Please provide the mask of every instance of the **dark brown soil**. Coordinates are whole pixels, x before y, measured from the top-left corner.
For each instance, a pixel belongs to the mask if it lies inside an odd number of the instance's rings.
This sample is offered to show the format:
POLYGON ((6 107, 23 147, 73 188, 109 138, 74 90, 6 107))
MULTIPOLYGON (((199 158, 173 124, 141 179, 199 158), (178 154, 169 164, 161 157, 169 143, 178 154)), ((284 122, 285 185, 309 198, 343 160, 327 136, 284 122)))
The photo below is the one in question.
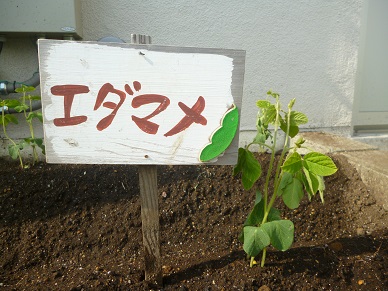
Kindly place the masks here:
MULTIPOLYGON (((342 155, 332 157, 340 168, 336 174, 326 179, 326 203, 321 205, 318 195, 309 204, 306 199, 297 210, 291 211, 284 209, 283 215, 295 222, 295 242, 292 248, 285 252, 269 250, 265 267, 250 267, 238 238, 243 223, 254 202, 254 192, 244 191, 238 178, 232 176, 232 167, 210 166, 158 166, 158 177, 161 237, 161 248, 163 264, 163 290, 388 290, 387 213, 379 206, 354 169, 342 155)), ((144 275, 138 175, 136 166, 56 165, 40 164, 25 170, 19 170, 17 164, 2 161, 0 191, 0 290, 151 290, 144 281, 144 275)), ((265 155, 260 157, 265 167, 269 158, 265 155)))

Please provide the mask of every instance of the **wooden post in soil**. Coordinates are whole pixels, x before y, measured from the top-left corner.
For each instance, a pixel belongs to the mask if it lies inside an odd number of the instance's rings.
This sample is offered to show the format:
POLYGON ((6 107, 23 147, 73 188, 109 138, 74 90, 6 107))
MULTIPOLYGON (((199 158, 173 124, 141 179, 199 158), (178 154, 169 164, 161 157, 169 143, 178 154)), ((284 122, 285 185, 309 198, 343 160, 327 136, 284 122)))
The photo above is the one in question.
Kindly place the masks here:
MULTIPOLYGON (((145 263, 145 280, 153 284, 162 285, 162 268, 160 252, 160 241, 159 218, 158 197, 157 174, 157 165, 138 165, 140 193, 141 207, 142 232, 143 236, 144 259, 145 263)), ((149 36, 136 34, 131 34, 131 44, 150 44, 151 40, 149 36)))

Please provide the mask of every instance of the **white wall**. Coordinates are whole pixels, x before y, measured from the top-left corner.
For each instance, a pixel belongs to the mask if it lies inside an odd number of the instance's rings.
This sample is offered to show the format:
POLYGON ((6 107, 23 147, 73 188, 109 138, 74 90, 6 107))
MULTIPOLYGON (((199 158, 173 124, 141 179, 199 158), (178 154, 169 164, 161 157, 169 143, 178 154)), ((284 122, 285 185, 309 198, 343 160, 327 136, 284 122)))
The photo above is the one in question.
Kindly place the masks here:
MULTIPOLYGON (((151 35, 153 44, 165 45, 243 49, 247 52, 241 128, 244 131, 254 130, 256 113, 255 100, 264 97, 267 90, 272 89, 284 97, 286 102, 293 97, 297 98, 296 109, 306 113, 310 120, 308 127, 326 130, 341 130, 350 128, 359 43, 361 10, 363 0, 275 0, 271 1, 203 0, 155 0, 151 1, 137 0, 83 0, 82 8, 83 30, 84 40, 95 40, 108 35, 119 37, 129 42, 131 33, 137 33, 151 35)), ((0 57, 0 80, 21 80, 29 78, 37 67, 37 55, 30 40, 15 40, 9 39, 0 57)))

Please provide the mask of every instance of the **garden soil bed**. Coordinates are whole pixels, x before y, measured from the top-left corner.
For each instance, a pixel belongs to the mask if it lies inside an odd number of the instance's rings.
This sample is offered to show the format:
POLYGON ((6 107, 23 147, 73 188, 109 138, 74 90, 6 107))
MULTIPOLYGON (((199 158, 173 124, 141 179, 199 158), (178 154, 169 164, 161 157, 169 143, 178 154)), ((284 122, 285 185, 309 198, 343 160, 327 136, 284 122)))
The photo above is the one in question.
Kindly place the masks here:
MULTIPOLYGON (((295 223, 295 242, 290 250, 283 252, 269 249, 265 268, 250 267, 238 238, 243 223, 254 202, 254 191, 244 191, 238 178, 232 176, 232 166, 158 166, 158 177, 162 260, 164 285, 160 290, 388 290, 387 213, 376 202, 368 188, 364 185, 355 169, 340 154, 332 157, 339 167, 339 171, 326 179, 325 205, 321 204, 318 194, 310 203, 306 199, 298 209, 291 211, 284 209, 283 215, 295 223)), ((54 165, 42 163, 21 171, 15 162, 1 161, 0 206, 0 290, 153 290, 144 280, 143 253, 140 211, 138 174, 136 166, 112 165, 54 165)), ((260 156, 264 169, 268 162, 268 156, 260 156)))

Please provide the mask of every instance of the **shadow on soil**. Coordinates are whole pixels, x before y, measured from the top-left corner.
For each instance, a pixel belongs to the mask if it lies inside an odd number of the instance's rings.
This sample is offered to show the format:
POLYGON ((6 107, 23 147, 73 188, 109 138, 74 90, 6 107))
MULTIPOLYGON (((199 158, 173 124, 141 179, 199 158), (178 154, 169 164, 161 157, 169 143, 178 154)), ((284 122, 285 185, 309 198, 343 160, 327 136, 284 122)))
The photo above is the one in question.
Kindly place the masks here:
MULTIPOLYGON (((267 253, 266 269, 274 267, 282 269, 282 276, 289 277, 296 273, 304 273, 308 269, 308 274, 316 276, 320 278, 328 278, 335 274, 341 262, 342 257, 351 256, 360 256, 360 262, 369 262, 374 259, 381 260, 388 255, 388 251, 387 247, 388 239, 375 240, 372 236, 360 236, 349 238, 340 238, 335 240, 330 243, 307 247, 296 247, 284 252, 273 250, 267 253)), ((192 266, 186 269, 164 277, 164 283, 167 284, 177 283, 190 280, 197 277, 201 277, 207 270, 221 269, 238 260, 245 256, 244 251, 234 251, 217 259, 206 261, 192 266)), ((344 268, 344 275, 348 280, 353 277, 351 268, 344 268)), ((248 258, 245 264, 249 265, 248 258)), ((253 268, 261 268, 257 266, 253 268)))

